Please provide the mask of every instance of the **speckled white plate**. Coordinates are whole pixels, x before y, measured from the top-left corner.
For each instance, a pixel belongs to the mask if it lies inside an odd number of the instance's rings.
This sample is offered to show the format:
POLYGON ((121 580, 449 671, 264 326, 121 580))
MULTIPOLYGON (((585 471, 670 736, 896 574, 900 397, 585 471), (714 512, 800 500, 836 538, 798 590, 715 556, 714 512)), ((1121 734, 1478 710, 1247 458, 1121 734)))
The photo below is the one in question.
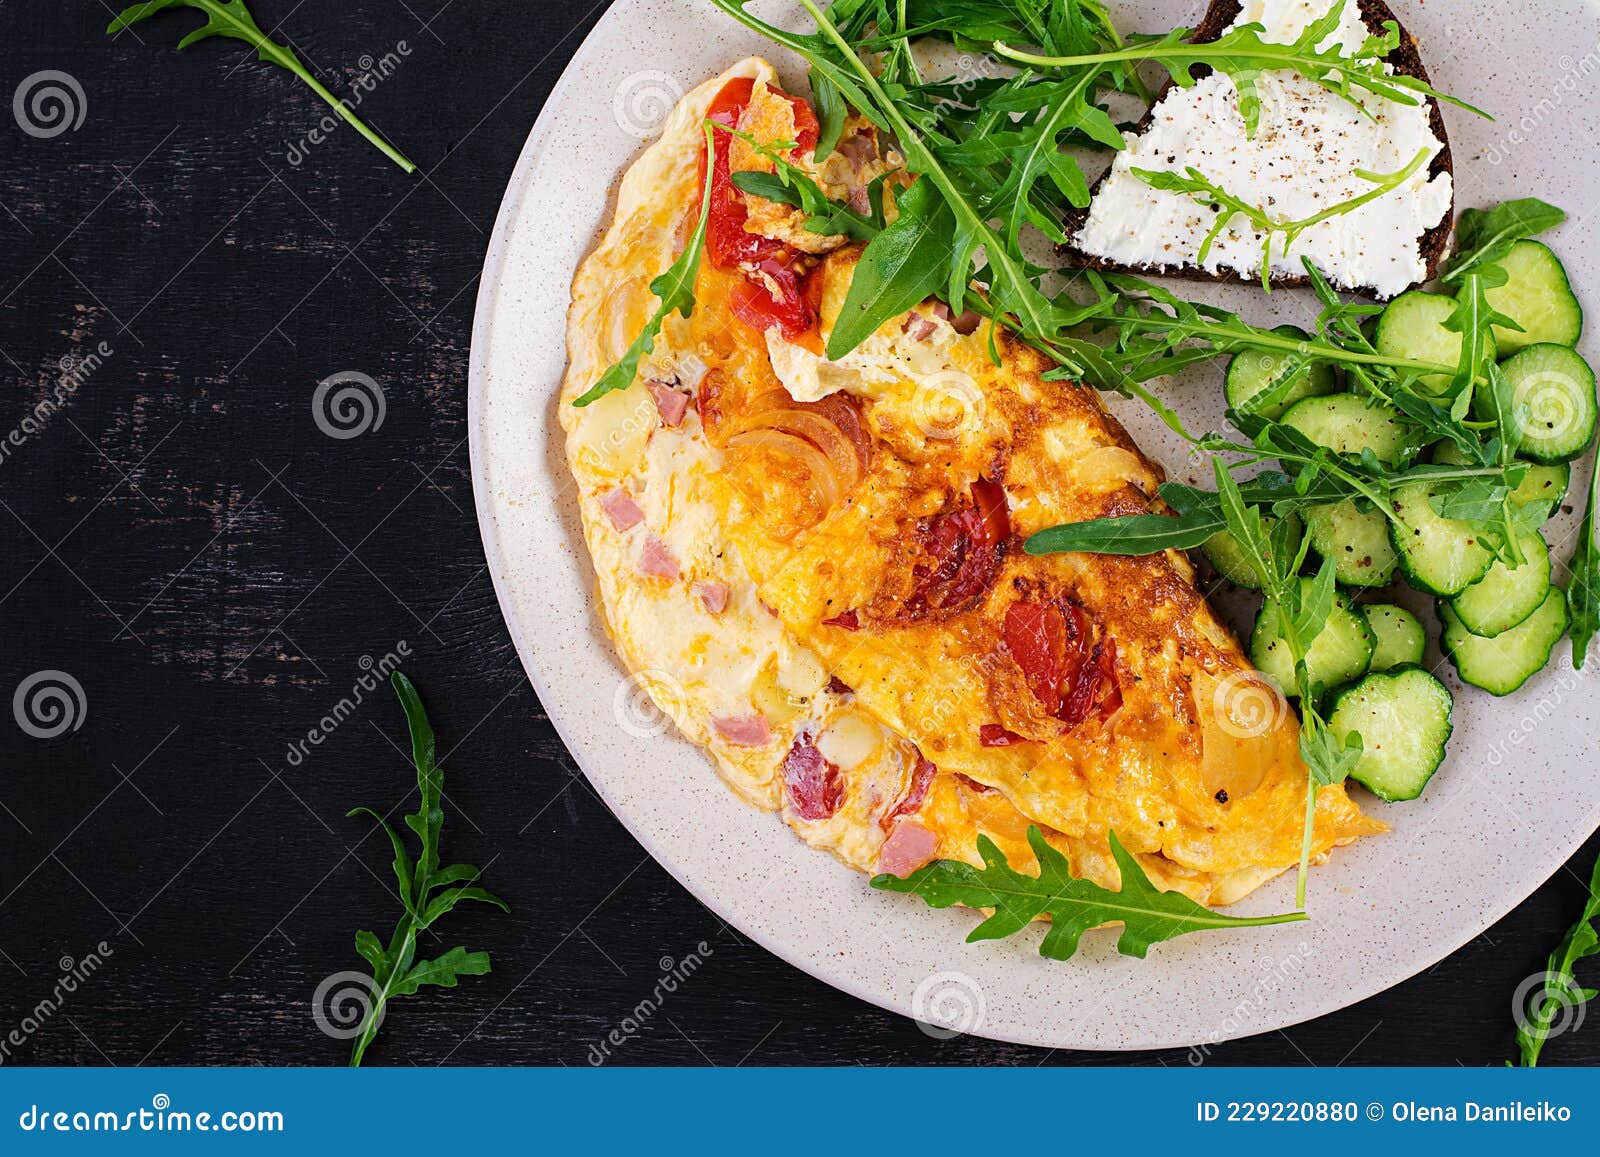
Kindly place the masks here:
MULTIPOLYGON (((974 946, 963 943, 974 917, 871 891, 865 879, 803 845, 778 819, 737 802, 698 750, 673 736, 619 725, 616 692, 624 676, 599 622, 554 410, 564 365, 563 333, 570 278, 610 214, 613 184, 679 95, 748 53, 764 54, 803 92, 803 70, 702 0, 618 0, 578 51, 531 132, 509 186, 483 272, 471 354, 470 427, 477 511, 501 608, 540 700, 587 777, 642 844, 701 901, 796 967, 879 1006, 996 1038, 1061 1048, 1126 1049, 1199 1045, 1298 1023, 1370 996, 1431 965, 1484 930, 1548 878, 1600 821, 1600 719, 1594 681, 1559 662, 1507 700, 1451 683, 1459 698, 1450 758, 1419 803, 1369 806, 1395 829, 1340 853, 1311 880, 1311 923, 1190 936, 1155 948, 1146 962, 1117 957, 1108 936, 1091 934, 1078 958, 1063 964, 1037 958, 1034 935, 974 946)), ((1417 36, 1436 83, 1496 113, 1492 124, 1447 108, 1462 206, 1535 193, 1568 209, 1570 222, 1553 237, 1583 301, 1600 311, 1600 277, 1586 260, 1599 252, 1600 160, 1600 5, 1582 0, 1392 0, 1399 16, 1417 36)), ((1306 293, 1190 287, 1263 323, 1305 322, 1315 311, 1306 293)), ((1114 405, 1141 445, 1180 478, 1195 470, 1166 429, 1134 404, 1114 405)), ((1221 420, 1216 370, 1164 387, 1197 429, 1221 420)), ((1161 30, 1196 20, 1201 0, 1116 5, 1124 30, 1161 30)), ((1240 912, 1291 908, 1292 884, 1286 878, 1252 896, 1240 912)), ((770 0, 755 11, 794 29, 806 26, 802 10, 789 0, 770 0)), ((1570 513, 1547 529, 1559 557, 1567 557, 1577 524, 1570 513)))

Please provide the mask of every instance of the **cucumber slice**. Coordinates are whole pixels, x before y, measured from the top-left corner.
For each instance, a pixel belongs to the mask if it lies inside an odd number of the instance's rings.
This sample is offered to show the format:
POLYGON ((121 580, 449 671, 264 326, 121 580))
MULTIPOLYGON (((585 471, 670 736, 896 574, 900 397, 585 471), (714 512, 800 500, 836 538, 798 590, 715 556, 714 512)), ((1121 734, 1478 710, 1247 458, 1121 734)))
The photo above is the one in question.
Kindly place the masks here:
MULTIPOLYGON (((1463 334, 1444 325, 1458 304, 1452 297, 1418 291, 1409 291, 1396 298, 1386 307, 1377 324, 1374 344, 1378 352, 1389 356, 1455 367, 1460 363, 1463 334)), ((1451 373, 1423 374, 1418 383, 1424 391, 1441 394, 1448 390, 1455 378, 1451 373)))
POLYGON ((1369 669, 1375 672, 1385 671, 1405 665, 1421 663, 1424 655, 1426 643, 1426 632, 1419 620, 1407 610, 1392 604, 1369 604, 1362 607, 1377 642, 1369 669))
MULTIPOLYGON (((1585 361, 1571 349, 1557 344, 1530 345, 1506 361, 1500 368, 1513 404, 1506 423, 1518 454, 1539 463, 1551 464, 1569 461, 1581 455, 1594 438, 1597 413, 1595 374, 1585 361)), ((1481 385, 1474 400, 1477 417, 1493 420, 1496 408, 1493 392, 1481 385)))
POLYGON ((1432 507, 1430 499, 1439 487, 1420 482, 1401 487, 1393 493, 1391 503, 1405 525, 1390 522, 1391 540, 1399 554, 1401 571, 1413 586, 1422 591, 1444 597, 1454 597, 1484 577, 1494 560, 1492 552, 1477 540, 1476 532, 1466 523, 1441 517, 1432 507))
POLYGON ((1371 449, 1384 464, 1395 465, 1403 459, 1410 444, 1411 429, 1399 412, 1386 404, 1373 402, 1353 394, 1336 394, 1302 400, 1286 411, 1280 421, 1300 432, 1313 442, 1343 454, 1358 456, 1363 449, 1371 449))
POLYGON ((1532 464, 1526 473, 1523 481, 1511 495, 1512 501, 1520 507, 1533 508, 1540 512, 1537 521, 1541 524, 1553 516, 1566 494, 1570 483, 1570 467, 1566 462, 1551 465, 1532 464))
POLYGON ((1550 559, 1548 549, 1541 535, 1531 530, 1517 537, 1524 562, 1513 570, 1500 560, 1495 561, 1483 579, 1469 587, 1450 602, 1451 608, 1462 625, 1477 636, 1493 637, 1518 625, 1540 608, 1550 588, 1550 559))
POLYGON ((1446 744, 1452 732, 1453 696, 1435 677, 1418 667, 1406 667, 1389 672, 1372 674, 1337 694, 1329 721, 1330 731, 1342 744, 1352 732, 1361 735, 1364 750, 1349 775, 1385 801, 1416 800, 1444 759, 1446 744))
POLYGON ((1565 592, 1553 584, 1540 607, 1523 622, 1493 638, 1483 638, 1468 631, 1447 603, 1439 604, 1443 626, 1441 644, 1463 681, 1499 696, 1510 694, 1546 665, 1552 650, 1566 632, 1569 621, 1565 592))
MULTIPOLYGON (((1225 381, 1225 395, 1229 408, 1276 420, 1294 404, 1304 398, 1332 394, 1338 387, 1333 367, 1323 362, 1312 363, 1290 382, 1292 371, 1302 364, 1302 359, 1291 353, 1276 353, 1268 351, 1246 351, 1233 355, 1228 364, 1225 381)), ((1280 325, 1273 332, 1304 341, 1311 335, 1293 325, 1280 325)))
MULTIPOLYGON (((1553 515, 1566 495, 1570 481, 1570 467, 1566 462, 1549 465, 1534 463, 1529 466, 1521 483, 1510 497, 1518 507, 1535 507, 1539 514, 1537 520, 1541 525, 1553 515)), ((1441 442, 1436 445, 1432 455, 1432 462, 1443 465, 1466 465, 1466 458, 1452 442, 1441 442)))
POLYGON ((1521 239, 1498 265, 1508 276, 1507 284, 1485 290, 1485 296, 1494 310, 1511 318, 1523 327, 1521 332, 1497 326, 1493 330, 1501 356, 1509 356, 1530 345, 1541 343, 1575 346, 1582 330, 1583 311, 1572 291, 1563 266, 1548 247, 1537 241, 1521 239))
MULTIPOLYGON (((1220 576, 1243 588, 1254 590, 1260 589, 1260 581, 1237 541, 1231 533, 1225 530, 1216 533, 1202 545, 1201 549, 1220 576)), ((1303 529, 1298 516, 1290 514, 1289 518, 1294 529, 1293 538, 1293 549, 1297 549, 1303 529)), ((1262 515, 1263 528, 1270 533, 1277 520, 1268 515, 1262 515)))
MULTIPOLYGON (((1310 645, 1306 660, 1314 693, 1357 678, 1368 670, 1375 646, 1375 637, 1363 611, 1339 592, 1322 630, 1310 645)), ((1250 642, 1250 657, 1255 666, 1290 698, 1299 694, 1291 655, 1279 632, 1278 603, 1269 598, 1258 615, 1250 642)), ((1302 589, 1309 586, 1311 579, 1301 578, 1302 589)))
POLYGON ((1391 581, 1398 563, 1398 556, 1390 540, 1387 517, 1377 509, 1359 512, 1353 500, 1310 508, 1305 511, 1305 525, 1312 546, 1322 558, 1334 559, 1337 582, 1349 586, 1382 587, 1391 581))

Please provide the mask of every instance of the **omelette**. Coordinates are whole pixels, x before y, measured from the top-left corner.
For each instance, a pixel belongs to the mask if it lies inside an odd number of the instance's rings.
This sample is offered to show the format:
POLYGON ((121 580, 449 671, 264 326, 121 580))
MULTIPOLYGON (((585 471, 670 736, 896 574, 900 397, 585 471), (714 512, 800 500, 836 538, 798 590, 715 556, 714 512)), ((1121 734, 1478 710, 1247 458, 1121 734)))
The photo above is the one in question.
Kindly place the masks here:
MULTIPOLYGON (((806 171, 831 198, 862 209, 878 194, 889 216, 912 184, 899 155, 868 121, 851 115, 833 154, 813 159, 819 124, 808 102, 784 92, 769 64, 751 57, 687 95, 620 185, 613 222, 574 280, 560 414, 604 621, 629 675, 617 698, 645 694, 750 805, 778 812, 800 838, 862 871, 905 875, 936 858, 978 863, 977 836, 988 835, 1020 871, 1034 867, 1025 832, 1036 825, 1082 876, 1115 889, 1119 874, 1108 845, 1113 831, 1157 885, 1214 906, 1233 902, 1300 860, 1308 783, 1293 713, 1205 602, 1186 554, 1028 556, 1020 546, 1030 533, 1064 522, 1165 510, 1156 495, 1162 476, 1089 387, 1042 378, 1050 367, 1037 352, 931 300, 892 320, 837 362, 824 352, 860 256, 860 243, 807 231, 802 210, 739 190, 733 173, 772 170, 775 151, 806 171), (710 203, 691 316, 670 315, 630 387, 572 406, 622 356, 658 308, 650 284, 694 239, 708 183, 710 203), (702 128, 707 118, 736 132, 715 132, 709 161, 702 128)), ((1318 792, 1311 849, 1319 863, 1335 847, 1382 830, 1337 785, 1318 792)))

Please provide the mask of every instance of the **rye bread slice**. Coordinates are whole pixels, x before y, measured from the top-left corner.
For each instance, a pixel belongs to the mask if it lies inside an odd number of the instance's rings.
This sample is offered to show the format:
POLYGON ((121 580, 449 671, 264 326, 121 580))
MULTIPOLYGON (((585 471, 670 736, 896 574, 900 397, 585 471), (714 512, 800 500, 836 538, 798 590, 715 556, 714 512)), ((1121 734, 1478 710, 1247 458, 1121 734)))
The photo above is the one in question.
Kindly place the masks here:
MULTIPOLYGON (((1072 266, 1106 271, 1220 282, 1258 281, 1255 275, 1224 268, 1214 274, 1192 264, 1158 266, 1126 265, 1088 254, 1070 243, 1058 248, 1072 266)), ((1385 20, 1394 20, 1399 30, 1399 45, 1385 58, 1397 72, 1431 84, 1415 40, 1383 0, 1357 0, 1362 18, 1370 30, 1381 34, 1385 20)), ((1452 202, 1438 225, 1422 234, 1420 252, 1427 270, 1421 281, 1432 280, 1448 250, 1453 225, 1455 188, 1452 184, 1452 202)), ((1243 11, 1239 0, 1212 0, 1191 39, 1198 44, 1219 38, 1243 11)), ((1428 167, 1430 178, 1454 171, 1451 150, 1439 101, 1430 97, 1426 99, 1432 131, 1443 146, 1428 167)), ((1089 207, 1071 211, 1063 221, 1068 237, 1076 237, 1088 218, 1089 207)), ((1175 86, 1170 80, 1134 129, 1140 135, 1149 128, 1155 109, 1175 86)), ((1273 277, 1272 286, 1303 286, 1310 280, 1304 275, 1273 277)), ((1090 198, 1097 196, 1110 170, 1094 183, 1090 198)), ((1350 291, 1376 298, 1380 296, 1370 288, 1355 287, 1350 291)), ((1198 80, 1211 70, 1200 66, 1193 71, 1198 80)))

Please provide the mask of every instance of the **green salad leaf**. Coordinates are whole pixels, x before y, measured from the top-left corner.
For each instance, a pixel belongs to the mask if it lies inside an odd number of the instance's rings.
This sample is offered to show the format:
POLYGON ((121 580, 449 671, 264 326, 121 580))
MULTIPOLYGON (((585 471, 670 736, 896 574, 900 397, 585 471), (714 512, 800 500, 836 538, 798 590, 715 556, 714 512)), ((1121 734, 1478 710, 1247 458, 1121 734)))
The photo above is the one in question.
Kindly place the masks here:
POLYGON ((350 1066, 359 1067, 383 1020, 390 999, 414 994, 423 986, 456 987, 459 977, 487 974, 490 970, 489 954, 457 946, 432 959, 417 961, 418 937, 464 900, 484 903, 509 912, 505 902, 477 884, 482 871, 465 863, 440 868, 440 840, 443 824, 443 770, 437 765, 435 736, 421 700, 410 680, 397 670, 390 680, 406 714, 420 799, 417 813, 405 815, 405 824, 417 838, 420 847, 414 861, 402 836, 375 810, 359 806, 347 814, 371 816, 388 838, 393 854, 392 866, 404 911, 385 945, 373 931, 358 931, 355 949, 372 968, 372 994, 353 1042, 350 1066))
POLYGON ((1113 832, 1109 834, 1110 848, 1121 874, 1120 890, 1113 891, 1073 874, 1067 857, 1051 846, 1038 827, 1030 827, 1026 838, 1040 865, 1037 877, 1016 871, 988 836, 979 835, 976 847, 984 863, 982 869, 961 861, 940 860, 923 866, 907 876, 877 875, 871 884, 879 890, 917 895, 935 909, 959 905, 993 912, 968 935, 968 942, 1004 938, 1021 931, 1043 915, 1051 922, 1039 948, 1041 956, 1062 961, 1075 955, 1083 933, 1106 923, 1122 923, 1116 947, 1121 954, 1143 958, 1153 944, 1203 930, 1285 924, 1308 919, 1303 911, 1262 917, 1233 917, 1214 912, 1178 892, 1159 890, 1113 832))
POLYGON ((889 318, 896 317, 937 293, 944 283, 944 260, 954 243, 955 220, 947 204, 927 181, 917 181, 899 198, 897 219, 875 236, 862 253, 827 344, 827 357, 837 360, 858 346, 889 318))
POLYGON ((1441 281, 1448 283, 1459 280, 1471 271, 1501 261, 1516 241, 1536 236, 1561 224, 1566 216, 1563 211, 1536 198, 1523 198, 1504 202, 1488 210, 1472 208, 1461 211, 1457 225, 1457 253, 1441 275, 1441 281))
MULTIPOLYGON (((658 307, 643 331, 636 337, 619 361, 607 369, 598 381, 573 402, 573 406, 584 407, 610 393, 630 387, 637 376, 639 362, 652 351, 666 319, 675 312, 688 319, 695 306, 694 288, 704 248, 709 219, 712 184, 708 179, 704 184, 697 228, 685 249, 666 271, 651 282, 650 289, 659 301, 658 307)), ((704 130, 709 165, 713 152, 712 135, 713 127, 709 122, 704 130)))
POLYGON ((1264 26, 1250 22, 1231 29, 1214 40, 1195 44, 1191 30, 1179 27, 1164 35, 1131 37, 1124 48, 1110 52, 1051 56, 1022 51, 996 41, 992 50, 1003 58, 1038 68, 1059 69, 1150 60, 1163 66, 1175 84, 1187 88, 1195 83, 1194 70, 1203 66, 1230 76, 1239 94, 1239 110, 1250 138, 1259 130, 1260 102, 1255 82, 1264 71, 1291 70, 1351 102, 1367 116, 1373 115, 1355 98, 1359 91, 1404 105, 1417 105, 1426 97, 1446 101, 1487 118, 1487 113, 1437 90, 1422 80, 1386 70, 1383 59, 1400 44, 1396 22, 1387 21, 1382 36, 1370 36, 1356 52, 1346 55, 1337 43, 1319 47, 1337 28, 1344 5, 1356 0, 1336 0, 1326 14, 1308 24, 1294 43, 1284 44, 1264 39, 1264 26))
POLYGON ((1574 974, 1574 967, 1580 960, 1600 954, 1600 936, 1594 921, 1600 917, 1600 860, 1596 861, 1588 886, 1588 895, 1581 915, 1550 955, 1542 982, 1533 992, 1526 1006, 1518 1009, 1516 1039, 1520 1065, 1536 1068, 1542 1051, 1560 1016, 1595 998, 1597 990, 1580 986, 1574 974))
POLYGON ((208 38, 224 38, 238 40, 254 48, 260 61, 277 65, 299 78, 343 119, 406 173, 414 172, 417 166, 357 116, 350 105, 333 94, 304 66, 290 46, 273 41, 259 26, 245 0, 144 0, 123 10, 108 25, 107 34, 112 35, 168 9, 183 7, 197 10, 206 15, 206 22, 183 37, 177 46, 180 51, 208 38))
POLYGON ((1594 472, 1579 538, 1570 566, 1570 581, 1567 594, 1572 642, 1572 662, 1575 669, 1581 669, 1584 665, 1591 642, 1600 630, 1600 543, 1596 539, 1596 504, 1600 497, 1600 466, 1594 472))

